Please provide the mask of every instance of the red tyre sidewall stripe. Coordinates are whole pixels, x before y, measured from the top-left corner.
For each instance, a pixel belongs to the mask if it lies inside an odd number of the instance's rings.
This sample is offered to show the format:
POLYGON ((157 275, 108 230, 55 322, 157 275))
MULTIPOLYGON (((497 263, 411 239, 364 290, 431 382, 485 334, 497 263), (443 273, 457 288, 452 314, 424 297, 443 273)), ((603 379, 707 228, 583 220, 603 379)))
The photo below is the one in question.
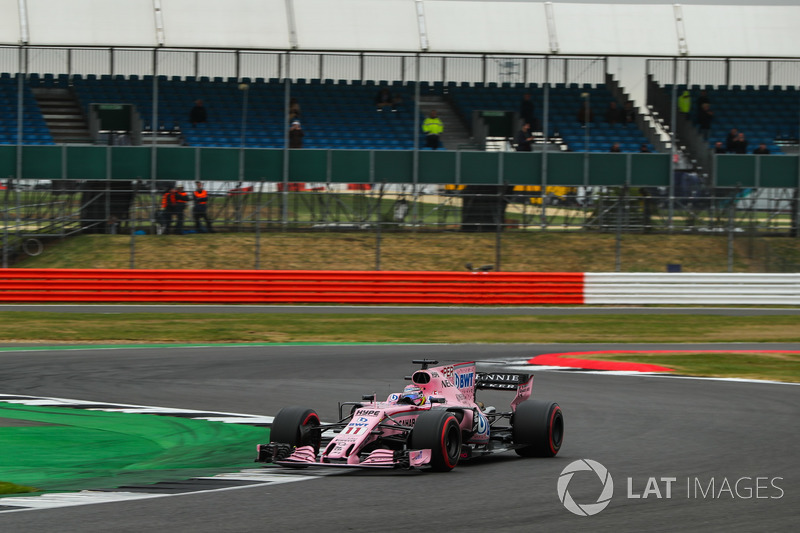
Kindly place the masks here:
POLYGON ((556 454, 560 448, 556 449, 553 442, 553 433, 554 421, 556 414, 560 412, 560 407, 556 407, 556 408, 552 410, 548 426, 548 443, 550 447, 553 454, 556 454))
POLYGON ((449 423, 454 417, 448 417, 447 421, 444 425, 443 430, 441 436, 440 443, 447 466, 453 469, 456 465, 451 463, 450 460, 445 440, 449 427, 449 423))
POLYGON ((302 423, 303 426, 307 425, 312 419, 316 419, 317 424, 319 424, 319 419, 317 415, 313 413, 310 413, 302 423))

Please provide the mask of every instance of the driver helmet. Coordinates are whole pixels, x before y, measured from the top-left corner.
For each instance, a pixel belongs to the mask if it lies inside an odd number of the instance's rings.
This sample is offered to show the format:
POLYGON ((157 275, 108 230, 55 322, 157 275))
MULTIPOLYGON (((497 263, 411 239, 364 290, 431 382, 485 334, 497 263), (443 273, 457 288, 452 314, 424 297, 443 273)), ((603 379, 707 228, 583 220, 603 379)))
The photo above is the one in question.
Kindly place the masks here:
POLYGON ((415 385, 407 385, 404 389, 400 399, 404 403, 410 403, 419 406, 425 404, 425 397, 421 388, 415 385))

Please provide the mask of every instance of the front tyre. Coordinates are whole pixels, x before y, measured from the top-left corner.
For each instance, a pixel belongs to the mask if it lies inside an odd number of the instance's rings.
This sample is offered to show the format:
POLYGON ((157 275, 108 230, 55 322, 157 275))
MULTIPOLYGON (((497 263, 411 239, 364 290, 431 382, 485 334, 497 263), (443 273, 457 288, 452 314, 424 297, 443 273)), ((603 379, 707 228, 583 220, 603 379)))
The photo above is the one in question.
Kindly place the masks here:
POLYGON ((430 466, 433 470, 442 472, 451 470, 457 465, 461 452, 461 432, 459 424, 455 416, 451 413, 444 411, 428 411, 420 414, 409 437, 409 448, 417 450, 422 449, 431 449, 432 453, 430 466))
POLYGON ((518 455, 525 457, 554 457, 559 451, 563 441, 564 431, 564 423, 563 414, 558 404, 553 402, 540 400, 527 400, 518 405, 514 414, 512 423, 513 443, 519 445, 525 445, 515 450, 518 455))
POLYGON ((314 410, 298 406, 289 406, 281 409, 275 417, 271 426, 270 438, 271 442, 287 444, 297 447, 311 445, 316 453, 320 450, 321 432, 316 429, 320 424, 320 419, 314 410))

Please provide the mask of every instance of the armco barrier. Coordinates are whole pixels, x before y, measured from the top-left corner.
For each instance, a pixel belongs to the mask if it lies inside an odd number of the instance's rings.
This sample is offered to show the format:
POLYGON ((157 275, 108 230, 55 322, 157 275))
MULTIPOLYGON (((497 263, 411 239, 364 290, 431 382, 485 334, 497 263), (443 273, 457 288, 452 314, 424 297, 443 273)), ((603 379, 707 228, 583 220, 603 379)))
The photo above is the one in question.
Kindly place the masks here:
POLYGON ((2 269, 0 273, 0 302, 183 302, 206 303, 276 303, 425 304, 518 305, 543 304, 583 304, 583 273, 504 273, 373 271, 281 271, 255 270, 174 270, 38 269, 2 269))
POLYGON ((63 269, 2 269, 0 273, 0 302, 99 302, 274 303, 532 305, 545 304, 638 305, 656 304, 701 305, 800 305, 800 274, 598 273, 548 273, 367 271, 179 270, 160 269, 146 270, 63 269))
POLYGON ((735 305, 800 305, 800 274, 744 274, 722 273, 713 274, 693 273, 585 273, 584 304, 626 304, 735 305))

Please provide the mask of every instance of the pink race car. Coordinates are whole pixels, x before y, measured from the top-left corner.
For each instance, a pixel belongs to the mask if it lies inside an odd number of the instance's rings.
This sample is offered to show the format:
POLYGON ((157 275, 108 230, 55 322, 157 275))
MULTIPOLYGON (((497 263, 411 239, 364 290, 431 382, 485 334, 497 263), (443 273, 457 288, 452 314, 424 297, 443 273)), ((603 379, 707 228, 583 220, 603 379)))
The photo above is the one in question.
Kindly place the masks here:
POLYGON ((427 466, 436 471, 450 471, 461 460, 511 450, 524 457, 554 457, 562 445, 564 430, 563 413, 555 402, 529 399, 534 377, 526 374, 476 372, 475 362, 469 362, 433 367, 439 361, 419 360, 412 363, 422 365, 410 378, 412 383, 400 393, 391 393, 385 401, 376 401, 375 395, 365 396, 361 402, 344 402, 339 405, 339 423, 322 423, 314 410, 297 406, 280 409, 271 426, 271 443, 257 445, 257 462, 272 463, 288 467, 329 466, 372 468, 409 468, 427 466), (479 389, 498 389, 516 392, 508 412, 499 412, 476 401, 475 392, 479 389), (352 406, 349 416, 342 416, 343 406, 352 406))

